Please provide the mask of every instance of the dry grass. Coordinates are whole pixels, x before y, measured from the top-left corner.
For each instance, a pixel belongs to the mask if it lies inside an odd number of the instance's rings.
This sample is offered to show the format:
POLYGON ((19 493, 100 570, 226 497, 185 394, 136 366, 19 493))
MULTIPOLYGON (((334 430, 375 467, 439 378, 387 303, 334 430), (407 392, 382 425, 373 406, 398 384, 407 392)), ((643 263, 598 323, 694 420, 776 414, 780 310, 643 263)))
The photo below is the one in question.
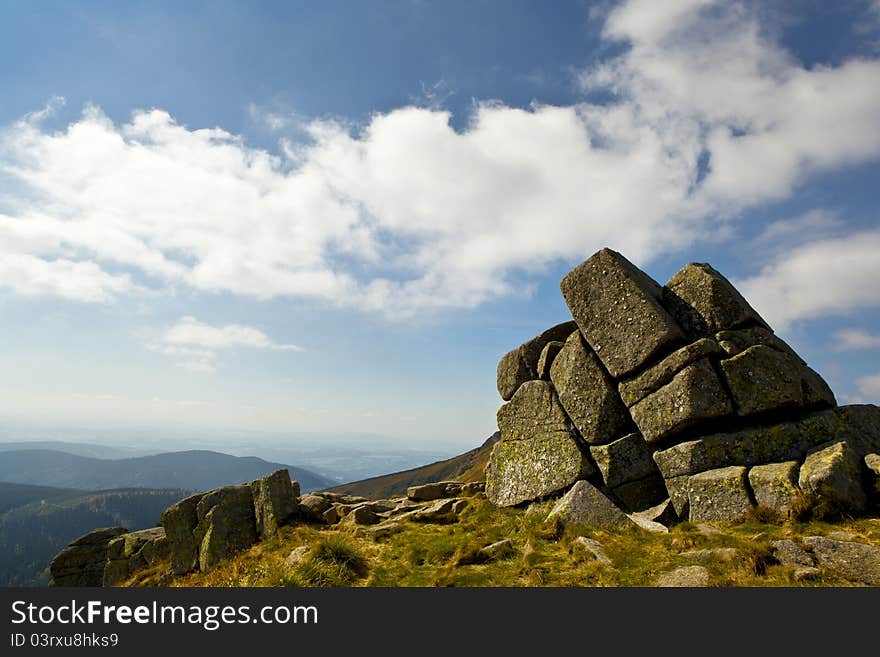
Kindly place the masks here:
POLYGON ((824 571, 812 582, 794 582, 792 567, 778 565, 771 557, 770 541, 846 530, 868 543, 880 545, 880 519, 845 519, 833 524, 815 521, 786 522, 760 514, 737 524, 715 525, 719 532, 710 534, 687 522, 674 526, 669 534, 654 534, 634 528, 614 531, 564 528, 557 523, 545 522, 548 505, 534 505, 528 509, 498 509, 484 499, 473 498, 456 523, 443 525, 403 522, 403 531, 381 539, 371 538, 363 529, 301 525, 283 528, 279 537, 256 546, 211 571, 164 581, 160 569, 139 574, 133 585, 214 586, 612 586, 649 587, 660 573, 694 562, 680 555, 684 551, 728 547, 737 549, 734 560, 703 562, 710 572, 712 586, 851 586, 847 581, 824 571), (512 556, 478 564, 475 555, 479 548, 508 537, 516 549, 512 556), (599 540, 615 566, 606 567, 574 543, 579 534, 599 540), (304 545, 312 546, 307 558, 291 566, 286 560, 292 549, 304 545))

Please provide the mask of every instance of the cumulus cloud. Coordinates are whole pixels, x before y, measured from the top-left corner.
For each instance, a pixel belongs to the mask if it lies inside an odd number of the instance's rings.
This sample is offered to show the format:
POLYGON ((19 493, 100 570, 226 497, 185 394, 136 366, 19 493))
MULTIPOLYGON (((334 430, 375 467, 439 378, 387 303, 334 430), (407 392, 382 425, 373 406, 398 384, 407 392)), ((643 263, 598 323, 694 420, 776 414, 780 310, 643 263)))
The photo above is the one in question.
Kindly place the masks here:
MULTIPOLYGON (((218 128, 190 129, 162 110, 136 111, 128 123, 115 124, 94 107, 59 132, 44 128, 42 113, 31 115, 0 133, 0 171, 24 187, 8 201, 0 217, 0 258, 30 259, 26 264, 0 268, 0 284, 23 294, 59 294, 84 301, 105 301, 139 288, 161 290, 183 285, 199 291, 221 291, 263 299, 291 296, 400 315, 475 304, 524 290, 521 277, 559 260, 577 262, 604 245, 621 250, 641 265, 707 236, 751 204, 783 198, 810 175, 880 155, 880 60, 853 59, 835 67, 804 67, 762 33, 757 18, 741 3, 689 1, 662 4, 641 0, 620 4, 606 18, 605 39, 627 43, 626 51, 581 75, 584 90, 613 92, 612 103, 516 108, 497 103, 478 103, 463 130, 452 129, 449 113, 435 105, 404 107, 375 116, 357 130, 338 121, 314 120, 303 127, 309 139, 282 142, 278 155, 248 146, 242 138, 218 128), (29 271, 43 271, 37 286, 29 271)), ((253 109, 269 127, 282 127, 283 117, 253 109)))
POLYGON ((872 334, 863 330, 855 329, 846 329, 835 332, 835 349, 841 351, 871 349, 875 349, 880 348, 880 335, 872 334))
POLYGON ((880 280, 880 230, 869 230, 843 237, 810 242, 783 254, 766 266, 755 276, 735 282, 760 313, 772 324, 781 329, 789 325, 792 321, 832 315, 845 315, 857 309, 880 306, 880 286, 865 283, 880 280))
POLYGON ((299 352, 304 351, 303 347, 293 344, 279 344, 268 337, 265 333, 254 327, 237 324, 216 327, 202 322, 191 316, 184 316, 178 323, 164 331, 159 341, 146 344, 148 349, 175 359, 178 366, 197 372, 214 372, 217 366, 218 350, 243 347, 249 348, 299 352))
POLYGON ((860 400, 863 402, 876 403, 880 400, 880 373, 874 375, 866 376, 856 380, 856 384, 860 400))

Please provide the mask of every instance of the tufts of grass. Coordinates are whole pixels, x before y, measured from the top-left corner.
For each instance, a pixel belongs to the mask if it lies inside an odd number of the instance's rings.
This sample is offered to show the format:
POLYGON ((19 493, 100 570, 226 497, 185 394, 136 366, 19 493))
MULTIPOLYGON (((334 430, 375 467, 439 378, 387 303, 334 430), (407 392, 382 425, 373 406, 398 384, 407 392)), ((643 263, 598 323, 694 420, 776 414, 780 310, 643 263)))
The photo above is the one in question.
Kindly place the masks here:
POLYGON ((349 537, 339 534, 329 534, 316 542, 302 562, 292 567, 289 573, 282 577, 282 586, 338 587, 350 586, 358 580, 366 576, 369 570, 369 561, 349 537))

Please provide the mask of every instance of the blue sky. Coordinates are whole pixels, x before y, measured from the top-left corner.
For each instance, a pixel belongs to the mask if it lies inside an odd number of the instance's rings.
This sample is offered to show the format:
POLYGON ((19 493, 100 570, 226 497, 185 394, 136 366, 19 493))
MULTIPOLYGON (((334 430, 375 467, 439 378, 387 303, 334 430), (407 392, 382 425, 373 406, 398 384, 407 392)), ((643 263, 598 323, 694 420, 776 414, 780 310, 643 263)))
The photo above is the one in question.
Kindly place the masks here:
POLYGON ((880 401, 880 222, 876 192, 880 161, 880 4, 870 1, 754 3, 638 0, 629 2, 139 3, 6 2, 0 34, 0 337, 5 347, 0 379, 0 425, 198 432, 370 432, 421 448, 453 451, 475 445, 495 429, 495 365, 504 352, 568 316, 557 283, 569 269, 605 245, 621 251, 662 283, 688 261, 708 261, 736 282, 767 320, 830 382, 841 402, 880 401))

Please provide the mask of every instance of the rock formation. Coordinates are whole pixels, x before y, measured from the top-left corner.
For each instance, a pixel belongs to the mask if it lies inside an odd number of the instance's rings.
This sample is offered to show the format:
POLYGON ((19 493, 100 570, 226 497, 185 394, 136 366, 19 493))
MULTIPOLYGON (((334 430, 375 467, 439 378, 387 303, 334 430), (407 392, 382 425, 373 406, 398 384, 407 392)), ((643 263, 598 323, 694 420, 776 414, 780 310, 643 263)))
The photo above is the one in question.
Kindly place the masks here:
POLYGON ((734 520, 759 505, 787 517, 809 506, 818 517, 863 511, 869 491, 870 454, 880 451, 880 409, 871 405, 839 407, 829 386, 778 336, 724 276, 707 264, 688 263, 662 287, 618 253, 605 248, 571 271, 561 282, 560 288, 574 320, 552 328, 505 355, 498 364, 498 392, 507 403, 497 411, 501 440, 495 445, 486 472, 486 494, 496 505, 511 506, 561 495, 551 514, 571 521, 594 525, 655 524, 657 519, 734 520))

